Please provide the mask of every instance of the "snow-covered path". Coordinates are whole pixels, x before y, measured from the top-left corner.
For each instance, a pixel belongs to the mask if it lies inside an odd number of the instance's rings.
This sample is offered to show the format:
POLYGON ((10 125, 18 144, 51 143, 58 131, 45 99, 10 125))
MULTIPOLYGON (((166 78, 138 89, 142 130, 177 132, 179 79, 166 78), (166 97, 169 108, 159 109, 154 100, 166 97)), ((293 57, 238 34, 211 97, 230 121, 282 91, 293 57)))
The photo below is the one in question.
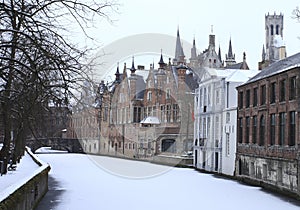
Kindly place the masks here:
POLYGON ((197 172, 192 169, 170 168, 143 162, 139 162, 105 157, 93 157, 92 160, 89 156, 80 154, 38 154, 40 158, 51 165, 50 178, 51 186, 48 194, 37 209, 74 210, 80 210, 84 209, 95 210, 103 209, 104 210, 154 210, 177 210, 188 209, 233 210, 237 209, 250 210, 256 209, 273 210, 298 210, 300 207, 295 205, 270 194, 261 191, 260 188, 242 185, 234 181, 214 178, 214 176, 197 172), (107 172, 94 163, 94 159, 108 165, 112 164, 116 167, 124 168, 133 166, 134 164, 143 171, 147 168, 160 171, 164 168, 165 173, 149 178, 131 179, 118 176, 107 172))

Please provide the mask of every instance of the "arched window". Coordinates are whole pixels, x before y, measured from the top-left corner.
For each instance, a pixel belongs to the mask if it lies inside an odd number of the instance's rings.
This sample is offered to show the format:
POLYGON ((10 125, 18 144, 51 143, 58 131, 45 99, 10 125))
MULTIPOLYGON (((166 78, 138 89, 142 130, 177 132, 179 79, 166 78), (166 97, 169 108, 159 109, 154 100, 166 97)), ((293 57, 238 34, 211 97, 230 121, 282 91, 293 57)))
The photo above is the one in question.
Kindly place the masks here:
POLYGON ((279 35, 279 25, 276 25, 276 35, 279 35))
POLYGON ((260 119, 260 126, 259 133, 260 131, 259 135, 260 137, 259 141, 259 145, 262 146, 264 145, 265 133, 265 119, 263 115, 262 115, 260 119))
POLYGON ((274 35, 274 26, 273 25, 269 26, 271 27, 271 35, 274 35))

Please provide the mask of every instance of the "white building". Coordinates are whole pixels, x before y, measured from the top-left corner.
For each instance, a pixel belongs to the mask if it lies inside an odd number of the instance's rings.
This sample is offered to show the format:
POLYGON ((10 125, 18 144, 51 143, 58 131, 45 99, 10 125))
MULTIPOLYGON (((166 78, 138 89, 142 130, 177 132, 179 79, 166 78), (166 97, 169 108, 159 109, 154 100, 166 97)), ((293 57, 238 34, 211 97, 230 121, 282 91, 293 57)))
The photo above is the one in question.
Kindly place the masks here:
POLYGON ((257 70, 223 69, 206 68, 201 72, 199 86, 195 93, 195 105, 194 144, 194 164, 196 168, 230 175, 234 174, 235 157, 236 147, 236 130, 237 108, 237 94, 236 87, 245 82, 259 72, 257 70))

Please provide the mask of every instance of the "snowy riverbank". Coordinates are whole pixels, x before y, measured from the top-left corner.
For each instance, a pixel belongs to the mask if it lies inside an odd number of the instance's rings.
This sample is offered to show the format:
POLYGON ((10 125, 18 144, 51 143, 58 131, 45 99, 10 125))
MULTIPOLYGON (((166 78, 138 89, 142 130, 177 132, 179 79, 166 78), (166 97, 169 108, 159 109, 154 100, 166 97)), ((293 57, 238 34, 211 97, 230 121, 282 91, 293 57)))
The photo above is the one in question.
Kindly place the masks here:
POLYGON ((38 159, 30 150, 31 149, 26 148, 26 151, 20 162, 17 166, 15 170, 10 171, 5 175, 0 176, 0 210, 1 206, 13 205, 11 204, 23 206, 25 210, 27 205, 28 206, 34 205, 43 195, 47 189, 47 182, 48 172, 50 169, 49 165, 38 159), (22 198, 19 199, 18 202, 12 203, 19 195, 21 191, 22 198), (22 204, 23 201, 26 204, 22 204), (34 181, 34 183, 30 182, 34 181), (26 201, 30 200, 30 202, 26 201))

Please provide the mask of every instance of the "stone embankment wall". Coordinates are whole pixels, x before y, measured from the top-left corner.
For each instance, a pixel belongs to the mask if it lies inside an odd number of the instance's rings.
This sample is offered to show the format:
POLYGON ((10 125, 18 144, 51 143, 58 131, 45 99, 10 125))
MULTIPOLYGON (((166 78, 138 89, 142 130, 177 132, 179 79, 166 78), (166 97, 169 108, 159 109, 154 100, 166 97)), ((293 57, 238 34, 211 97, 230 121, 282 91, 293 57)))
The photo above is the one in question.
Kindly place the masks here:
POLYGON ((41 168, 35 172, 28 180, 5 199, 0 202, 0 210, 30 210, 35 208, 35 207, 44 196, 48 190, 48 174, 50 170, 50 165, 43 163, 32 153, 28 148, 27 151, 32 158, 41 168))

